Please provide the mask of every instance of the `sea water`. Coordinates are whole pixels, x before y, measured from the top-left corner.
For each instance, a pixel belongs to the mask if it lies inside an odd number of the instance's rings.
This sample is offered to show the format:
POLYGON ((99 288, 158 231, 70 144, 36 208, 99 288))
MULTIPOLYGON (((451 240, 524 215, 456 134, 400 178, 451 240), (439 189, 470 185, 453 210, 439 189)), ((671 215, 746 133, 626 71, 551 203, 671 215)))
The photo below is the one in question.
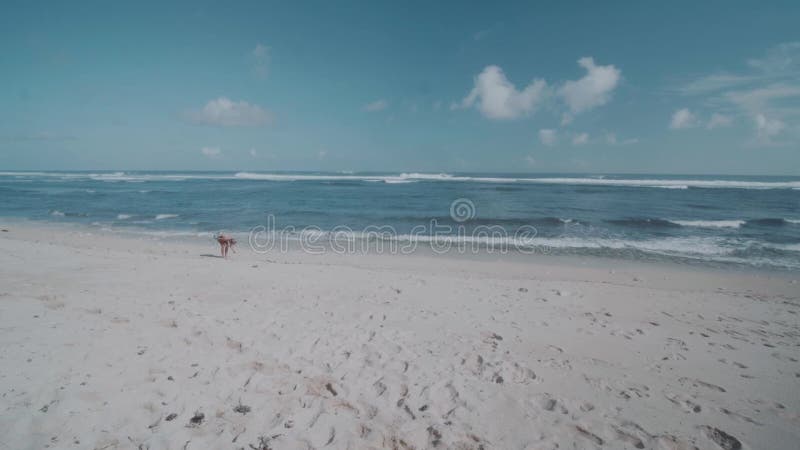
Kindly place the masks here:
POLYGON ((215 232, 244 233, 268 225, 287 236, 322 235, 334 231, 357 238, 369 235, 365 230, 383 230, 373 238, 422 243, 443 240, 472 243, 487 250, 497 246, 559 254, 581 254, 639 259, 659 259, 706 264, 729 264, 800 271, 800 177, 530 174, 336 173, 240 172, 125 172, 0 172, 0 217, 73 224, 106 230, 162 236, 210 236, 215 232))

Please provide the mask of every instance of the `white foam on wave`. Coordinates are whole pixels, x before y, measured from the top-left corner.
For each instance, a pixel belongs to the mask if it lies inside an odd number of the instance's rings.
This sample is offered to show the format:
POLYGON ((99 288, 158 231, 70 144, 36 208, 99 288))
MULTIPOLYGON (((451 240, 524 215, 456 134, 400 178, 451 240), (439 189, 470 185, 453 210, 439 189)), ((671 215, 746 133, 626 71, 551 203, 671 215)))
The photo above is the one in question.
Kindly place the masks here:
POLYGON ((786 223, 796 224, 800 224, 800 219, 791 219, 785 218, 784 221, 788 222, 786 223))
POLYGON ((138 182, 138 183, 150 181, 183 181, 189 179, 203 179, 207 178, 212 179, 216 177, 209 175, 209 176, 186 174, 157 174, 137 173, 114 172, 110 173, 69 174, 69 176, 85 177, 95 181, 116 182, 138 182))
POLYGON ((156 237, 166 238, 175 237, 210 237, 214 234, 210 232, 191 231, 175 230, 124 230, 124 232, 132 233, 156 237))
POLYGON ((238 172, 233 177, 237 179, 273 181, 325 181, 350 180, 381 181, 382 177, 370 177, 351 175, 314 175, 286 174, 264 173, 238 172))
POLYGON ((282 238, 294 241, 304 241, 312 245, 331 241, 343 246, 345 242, 356 241, 371 241, 378 239, 402 243, 433 244, 440 246, 449 245, 455 248, 460 244, 465 245, 471 245, 490 246, 494 248, 506 247, 510 250, 514 248, 534 248, 537 244, 535 239, 507 237, 500 237, 484 235, 458 237, 460 236, 446 235, 433 236, 423 234, 417 235, 399 234, 401 235, 361 232, 333 232, 318 230, 303 230, 298 233, 282 234, 282 238))
POLYGON ((584 248, 626 250, 636 250, 673 256, 720 256, 730 254, 733 249, 723 246, 721 239, 693 237, 689 238, 680 238, 676 237, 642 240, 634 240, 599 238, 595 239, 571 237, 563 237, 559 238, 535 238, 537 244, 560 249, 579 249, 584 248))
POLYGON ((56 176, 67 175, 62 173, 50 172, 43 172, 21 171, 20 172, 14 171, 0 171, 0 176, 19 177, 37 177, 56 176))
POLYGON ((276 181, 316 181, 323 180, 327 181, 344 180, 369 181, 383 181, 387 183, 398 183, 410 181, 478 182, 489 183, 513 183, 554 184, 627 187, 649 187, 667 189, 712 188, 766 189, 800 189, 800 181, 780 181, 712 180, 674 179, 615 179, 592 177, 583 178, 573 177, 545 177, 539 178, 459 176, 443 173, 434 174, 420 173, 403 173, 399 175, 344 175, 288 174, 237 172, 234 177, 240 179, 276 181))
POLYGON ((390 184, 400 184, 415 183, 418 181, 416 180, 412 180, 402 179, 394 180, 388 179, 383 181, 385 182, 383 183, 390 184))
POLYGON ((415 173, 395 175, 351 175, 329 174, 298 174, 264 173, 239 172, 233 175, 235 179, 274 181, 353 181, 382 182, 393 184, 405 183, 424 180, 442 180, 461 181, 464 177, 455 177, 445 174, 425 174, 415 173))
POLYGON ((103 173, 95 174, 97 173, 88 174, 89 177, 100 179, 106 178, 113 179, 120 178, 125 176, 125 172, 121 172, 103 173))
POLYGON ((61 217, 65 216, 65 213, 57 210, 54 210, 50 212, 50 215, 54 216, 61 217))
POLYGON ((132 215, 126 214, 118 214, 117 217, 118 220, 124 220, 128 219, 132 217, 132 215))
POLYGON ((488 177, 455 175, 444 173, 402 173, 398 175, 359 175, 348 173, 316 174, 238 172, 233 174, 157 173, 132 173, 120 172, 98 173, 38 172, 6 172, 0 172, 0 176, 18 177, 57 177, 65 180, 78 179, 89 179, 98 181, 117 182, 175 181, 208 179, 213 180, 229 180, 233 179, 248 180, 283 181, 381 181, 391 184, 415 181, 506 183, 555 184, 590 186, 647 187, 667 189, 708 188, 765 189, 800 189, 800 181, 768 181, 708 179, 661 179, 655 178, 625 179, 596 176, 578 177, 488 177))
POLYGON ((735 249, 723 245, 722 238, 702 237, 677 237, 642 240, 572 237, 557 237, 553 238, 479 235, 469 236, 416 234, 418 235, 401 234, 397 235, 389 234, 354 232, 333 232, 318 230, 303 230, 298 233, 282 234, 285 239, 296 240, 311 239, 323 241, 328 240, 337 240, 342 241, 363 239, 372 240, 378 238, 389 241, 443 244, 450 244, 455 247, 459 244, 471 245, 475 244, 499 247, 540 250, 555 249, 597 249, 636 250, 673 256, 719 256, 728 255, 735 249))
POLYGON ((162 220, 175 218, 180 217, 176 214, 159 214, 155 216, 155 220, 162 220))
POLYGON ((800 181, 772 182, 760 181, 726 180, 697 180, 675 179, 607 179, 585 178, 534 178, 521 180, 524 181, 540 183, 584 185, 617 186, 644 187, 652 187, 674 189, 686 189, 690 187, 707 188, 729 188, 752 189, 782 189, 800 187, 800 181))
POLYGON ((679 225, 689 227, 714 228, 738 228, 746 222, 745 220, 670 220, 669 222, 679 225))
POLYGON ((125 172, 111 172, 91 173, 69 172, 0 172, 0 176, 20 178, 32 178, 37 177, 56 178, 62 180, 89 180, 113 182, 134 182, 157 181, 181 181, 192 178, 197 179, 212 179, 219 178, 228 179, 233 178, 229 175, 218 175, 170 174, 129 174, 125 172))

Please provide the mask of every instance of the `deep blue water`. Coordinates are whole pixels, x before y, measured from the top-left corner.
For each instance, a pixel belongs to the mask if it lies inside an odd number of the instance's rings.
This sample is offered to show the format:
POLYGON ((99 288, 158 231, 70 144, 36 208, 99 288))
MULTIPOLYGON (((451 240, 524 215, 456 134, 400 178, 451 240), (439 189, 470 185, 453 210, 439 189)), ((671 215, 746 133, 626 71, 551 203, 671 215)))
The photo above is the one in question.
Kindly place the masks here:
MULTIPOLYGON (((274 215, 278 229, 292 225, 298 235, 303 226, 325 231, 348 226, 356 235, 367 226, 393 226, 402 241, 418 226, 430 227, 432 219, 458 233, 459 225, 467 235, 480 226, 496 226, 508 231, 511 242, 517 229, 536 230, 533 237, 528 233, 523 245, 533 244, 553 253, 571 253, 723 264, 730 264, 800 270, 800 177, 599 175, 397 174, 178 172, 0 172, 0 217, 80 224, 104 229, 165 235, 207 235, 214 231, 243 232, 265 223, 267 214, 274 215), (450 208, 456 199, 466 199, 467 221, 453 221, 450 208)), ((473 238, 483 246, 498 245, 503 239, 473 238)))

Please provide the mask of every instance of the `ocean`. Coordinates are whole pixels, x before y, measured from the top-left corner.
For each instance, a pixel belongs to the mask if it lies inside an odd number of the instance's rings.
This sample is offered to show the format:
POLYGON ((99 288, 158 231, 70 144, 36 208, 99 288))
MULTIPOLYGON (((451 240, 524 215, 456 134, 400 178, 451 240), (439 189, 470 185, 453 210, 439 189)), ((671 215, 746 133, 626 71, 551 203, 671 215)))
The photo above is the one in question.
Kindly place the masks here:
POLYGON ((660 260, 721 266, 743 266, 782 270, 800 270, 800 177, 531 174, 454 174, 234 172, 0 172, 0 214, 3 218, 74 224, 112 232, 136 233, 167 238, 184 236, 206 238, 221 230, 243 236, 255 228, 274 236, 300 240, 311 237, 319 242, 336 236, 397 242, 466 244, 485 250, 499 249, 531 253, 597 255, 637 260, 660 260))

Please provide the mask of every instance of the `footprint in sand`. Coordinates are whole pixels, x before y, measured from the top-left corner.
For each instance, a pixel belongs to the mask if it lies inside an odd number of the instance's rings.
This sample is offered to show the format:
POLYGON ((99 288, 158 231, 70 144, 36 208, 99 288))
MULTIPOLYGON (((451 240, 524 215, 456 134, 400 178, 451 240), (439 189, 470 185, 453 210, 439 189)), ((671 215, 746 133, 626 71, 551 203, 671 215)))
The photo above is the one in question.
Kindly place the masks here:
POLYGON ((719 408, 720 412, 721 412, 727 416, 734 418, 734 419, 760 426, 764 424, 760 423, 749 417, 727 409, 723 407, 719 408))
POLYGON ((699 413, 702 411, 702 407, 698 404, 693 401, 693 398, 689 398, 683 395, 678 394, 666 391, 664 394, 665 398, 675 405, 682 409, 683 411, 688 413, 692 412, 695 413, 699 413))
POLYGON ((534 398, 534 402, 541 410, 549 412, 557 412, 561 414, 568 414, 569 412, 567 408, 555 398, 553 398, 548 392, 543 394, 537 394, 534 398))
POLYGON ((498 345, 504 339, 499 334, 492 332, 483 332, 482 335, 482 342, 491 345, 493 349, 497 349, 498 345))
POLYGON ((699 428, 703 431, 708 438, 724 450, 738 450, 742 449, 742 444, 738 439, 724 431, 714 427, 706 426, 700 426, 699 428))
MULTIPOLYGON (((639 449, 646 448, 645 443, 648 443, 654 439, 654 437, 642 427, 636 423, 628 420, 624 420, 617 425, 613 425, 612 428, 617 434, 617 439, 628 443, 639 449)), ((664 447, 656 447, 660 449, 664 447)))
POLYGON ((482 380, 491 382, 497 384, 502 384, 508 382, 512 382, 522 384, 527 384, 537 380, 537 376, 534 371, 516 362, 502 361, 487 361, 480 355, 473 355, 466 358, 462 359, 461 364, 475 376, 482 380))
POLYGON ((698 379, 694 379, 685 377, 681 377, 678 381, 682 386, 690 385, 696 387, 700 387, 722 393, 725 393, 726 391, 723 387, 710 383, 698 379))
POLYGON ((586 383, 596 389, 602 390, 608 393, 614 394, 618 397, 627 400, 634 398, 649 398, 650 396, 649 392, 650 390, 648 386, 636 383, 627 383, 620 381, 609 380, 602 378, 592 377, 588 375, 584 374, 583 377, 586 383))

